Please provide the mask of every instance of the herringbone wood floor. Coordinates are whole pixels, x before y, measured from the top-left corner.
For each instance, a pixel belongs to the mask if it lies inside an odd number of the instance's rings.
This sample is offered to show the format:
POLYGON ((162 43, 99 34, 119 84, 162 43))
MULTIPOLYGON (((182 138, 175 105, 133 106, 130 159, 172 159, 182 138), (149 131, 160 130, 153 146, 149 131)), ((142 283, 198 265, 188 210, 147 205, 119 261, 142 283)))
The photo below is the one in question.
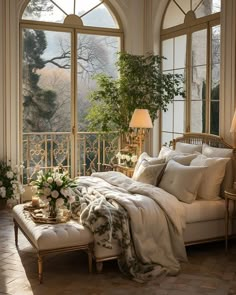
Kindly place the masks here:
POLYGON ((87 257, 85 253, 81 252, 76 252, 45 257, 44 262, 44 282, 39 286, 37 274, 37 258, 34 250, 23 235, 19 231, 19 249, 16 249, 14 242, 14 235, 12 218, 10 210, 0 210, 0 294, 11 294, 24 295, 28 294, 51 295, 55 294, 59 295, 63 294, 94 295, 108 295, 129 294, 142 295, 146 294, 151 295, 176 295, 215 294, 219 295, 228 294, 236 294, 236 241, 230 241, 229 255, 225 255, 223 242, 213 243, 206 245, 187 247, 189 262, 182 265, 181 273, 175 277, 168 277, 164 278, 160 281, 154 281, 144 284, 140 284, 129 280, 122 276, 115 261, 106 262, 104 266, 104 270, 102 274, 96 274, 94 270, 93 274, 88 274, 87 261, 87 257))

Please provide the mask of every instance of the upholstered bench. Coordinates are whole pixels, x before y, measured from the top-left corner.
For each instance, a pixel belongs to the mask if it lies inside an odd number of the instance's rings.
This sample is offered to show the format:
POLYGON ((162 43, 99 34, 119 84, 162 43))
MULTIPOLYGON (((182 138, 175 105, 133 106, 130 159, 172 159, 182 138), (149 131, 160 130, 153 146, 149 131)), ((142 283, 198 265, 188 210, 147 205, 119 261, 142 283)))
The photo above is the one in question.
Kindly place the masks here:
POLYGON ((29 212, 24 210, 24 204, 19 204, 21 205, 16 205, 13 209, 13 217, 15 228, 15 242, 18 247, 18 227, 22 231, 25 236, 37 251, 38 259, 38 272, 40 284, 42 282, 43 268, 43 256, 52 253, 56 253, 80 250, 85 250, 88 254, 89 272, 93 271, 92 270, 92 254, 93 236, 89 229, 88 229, 74 220, 71 220, 65 223, 49 224, 39 224, 34 222, 31 218, 29 212))

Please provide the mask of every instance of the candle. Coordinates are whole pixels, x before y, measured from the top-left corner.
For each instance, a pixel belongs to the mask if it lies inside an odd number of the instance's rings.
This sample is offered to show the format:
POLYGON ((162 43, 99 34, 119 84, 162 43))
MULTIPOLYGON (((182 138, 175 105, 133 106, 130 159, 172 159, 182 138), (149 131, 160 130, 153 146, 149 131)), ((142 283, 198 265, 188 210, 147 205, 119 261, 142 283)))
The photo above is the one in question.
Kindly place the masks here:
POLYGON ((33 196, 32 199, 32 207, 39 207, 39 197, 37 196, 33 196))

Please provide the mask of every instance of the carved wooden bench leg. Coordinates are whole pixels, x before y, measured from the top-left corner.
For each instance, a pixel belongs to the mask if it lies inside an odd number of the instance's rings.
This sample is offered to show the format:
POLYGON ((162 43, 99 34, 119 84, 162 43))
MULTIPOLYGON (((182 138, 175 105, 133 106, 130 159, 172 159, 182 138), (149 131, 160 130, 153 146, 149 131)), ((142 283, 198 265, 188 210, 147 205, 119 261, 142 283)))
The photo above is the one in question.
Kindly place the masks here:
POLYGON ((89 244, 88 247, 88 252, 87 250, 88 256, 88 261, 89 269, 89 273, 92 273, 92 258, 93 258, 92 254, 93 248, 93 244, 89 244))
POLYGON ((18 247, 18 225, 16 221, 14 220, 16 219, 13 219, 14 223, 14 228, 15 242, 16 247, 18 247))
POLYGON ((101 273, 103 269, 103 262, 96 262, 96 269, 98 273, 101 273))
POLYGON ((43 260, 42 256, 38 253, 38 272, 39 282, 41 285, 43 278, 43 260))

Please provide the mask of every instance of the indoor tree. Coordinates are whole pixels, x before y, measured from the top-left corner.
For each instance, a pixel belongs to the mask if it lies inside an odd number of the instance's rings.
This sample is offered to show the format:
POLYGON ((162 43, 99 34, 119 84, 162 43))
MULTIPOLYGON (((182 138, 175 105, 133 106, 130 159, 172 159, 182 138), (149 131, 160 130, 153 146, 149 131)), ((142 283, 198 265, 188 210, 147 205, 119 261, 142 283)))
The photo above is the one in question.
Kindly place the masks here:
POLYGON ((166 111, 169 103, 173 101, 174 97, 178 95, 184 96, 183 83, 183 79, 182 75, 170 73, 162 73, 161 66, 164 57, 157 55, 150 55, 146 56, 140 55, 133 55, 122 51, 119 55, 116 65, 120 75, 117 79, 103 74, 97 74, 94 78, 97 83, 97 89, 90 94, 90 98, 93 104, 87 117, 90 123, 89 126, 91 130, 109 131, 118 130, 122 133, 128 132, 129 127, 129 123, 133 113, 136 108, 143 109, 148 109, 153 122, 158 117, 158 110, 162 110, 166 111))

